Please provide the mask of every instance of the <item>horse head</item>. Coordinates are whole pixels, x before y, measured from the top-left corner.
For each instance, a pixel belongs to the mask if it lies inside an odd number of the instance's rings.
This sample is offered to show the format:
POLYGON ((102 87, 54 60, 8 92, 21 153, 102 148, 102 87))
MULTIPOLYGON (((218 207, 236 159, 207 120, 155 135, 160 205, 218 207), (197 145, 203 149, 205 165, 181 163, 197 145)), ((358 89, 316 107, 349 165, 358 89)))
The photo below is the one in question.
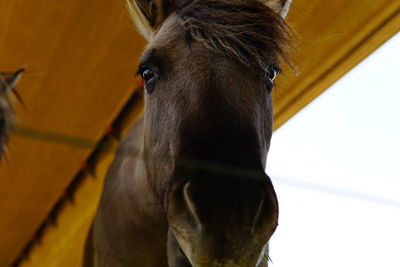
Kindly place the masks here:
POLYGON ((287 43, 287 28, 283 19, 287 13, 290 1, 255 0, 136 0, 130 4, 132 16, 138 28, 149 42, 139 63, 139 73, 145 81, 144 151, 147 179, 164 207, 169 226, 168 245, 168 261, 170 266, 257 266, 262 262, 268 241, 274 232, 278 222, 278 203, 271 181, 265 173, 266 160, 273 128, 273 116, 271 96, 280 61, 285 58, 285 47, 287 43))

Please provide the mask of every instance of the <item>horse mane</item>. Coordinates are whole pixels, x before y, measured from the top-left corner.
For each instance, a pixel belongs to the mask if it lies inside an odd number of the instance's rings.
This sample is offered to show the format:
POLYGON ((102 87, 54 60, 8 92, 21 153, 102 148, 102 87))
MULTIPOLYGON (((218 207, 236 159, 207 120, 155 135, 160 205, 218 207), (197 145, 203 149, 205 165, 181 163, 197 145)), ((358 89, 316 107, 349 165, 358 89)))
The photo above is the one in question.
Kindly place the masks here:
POLYGON ((272 64, 278 65, 281 59, 288 64, 288 53, 290 46, 290 33, 287 25, 280 15, 267 6, 262 2, 270 0, 194 0, 190 1, 185 1, 178 7, 176 12, 179 18, 185 33, 189 40, 194 40, 202 44, 206 47, 217 53, 226 55, 249 67, 256 67, 263 72, 272 64))

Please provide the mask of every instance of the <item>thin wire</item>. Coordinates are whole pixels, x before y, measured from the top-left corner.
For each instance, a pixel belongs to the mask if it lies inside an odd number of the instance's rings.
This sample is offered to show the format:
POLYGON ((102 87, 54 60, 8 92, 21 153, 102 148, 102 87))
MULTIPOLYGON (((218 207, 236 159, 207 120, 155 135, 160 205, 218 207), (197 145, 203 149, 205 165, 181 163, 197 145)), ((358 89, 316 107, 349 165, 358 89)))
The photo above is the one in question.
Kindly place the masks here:
MULTIPOLYGON (((272 179, 275 183, 279 183, 294 187, 312 191, 326 193, 332 195, 365 201, 391 207, 400 208, 400 201, 398 201, 382 197, 344 189, 342 188, 326 185, 318 184, 296 179, 284 177, 272 177, 272 179)), ((204 160, 182 157, 176 162, 180 165, 193 169, 206 171, 239 177, 258 180, 266 178, 260 172, 231 165, 223 164, 204 160)), ((81 148, 93 148, 98 144, 90 140, 72 136, 33 129, 25 127, 15 127, 14 134, 22 137, 68 145, 81 148)), ((135 147, 125 147, 122 153, 130 156, 137 157, 141 156, 142 151, 135 147)), ((107 146, 97 152, 108 153, 114 153, 117 151, 107 146)))
POLYGON ((273 176, 272 179, 275 185, 278 184, 282 184, 293 187, 298 188, 304 189, 310 191, 319 192, 337 196, 359 200, 373 203, 385 206, 388 206, 396 208, 400 208, 400 201, 398 201, 378 196, 345 189, 337 187, 307 182, 303 180, 293 179, 294 178, 281 177, 273 176))
MULTIPOLYGON (((241 177, 260 181, 265 179, 265 174, 252 169, 239 167, 233 165, 217 163, 212 161, 186 157, 180 157, 175 160, 178 165, 187 167, 191 169, 205 171, 238 177, 241 177)), ((37 130, 35 129, 24 127, 14 127, 13 133, 18 136, 49 142, 58 143, 81 148, 93 148, 98 144, 87 139, 50 132, 37 130)), ((129 146, 125 146, 123 150, 117 153, 120 156, 128 155, 126 156, 136 157, 143 156, 143 152, 137 147, 129 146)), ((110 146, 105 145, 96 150, 97 153, 116 153, 117 148, 110 148, 110 146)), ((166 158, 157 157, 158 160, 165 160, 166 158)))
POLYGON ((13 130, 12 129, 12 134, 22 137, 43 141, 55 143, 67 145, 74 147, 83 148, 90 148, 95 147, 96 143, 90 140, 78 137, 46 131, 42 131, 40 130, 27 127, 15 126, 13 130))

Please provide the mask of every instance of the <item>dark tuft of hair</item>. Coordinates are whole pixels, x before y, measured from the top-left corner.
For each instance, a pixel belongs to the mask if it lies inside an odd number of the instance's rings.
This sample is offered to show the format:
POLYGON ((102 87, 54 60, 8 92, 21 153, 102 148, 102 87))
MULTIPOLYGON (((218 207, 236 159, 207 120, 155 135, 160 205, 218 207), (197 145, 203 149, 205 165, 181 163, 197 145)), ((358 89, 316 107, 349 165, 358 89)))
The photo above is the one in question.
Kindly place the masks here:
POLYGON ((264 71, 272 64, 279 65, 279 61, 284 61, 288 64, 288 53, 290 46, 290 32, 285 22, 278 14, 261 2, 263 0, 194 0, 192 1, 182 1, 181 6, 177 10, 177 14, 181 21, 182 26, 185 32, 191 39, 200 43, 217 53, 224 54, 247 66, 257 67, 264 71))

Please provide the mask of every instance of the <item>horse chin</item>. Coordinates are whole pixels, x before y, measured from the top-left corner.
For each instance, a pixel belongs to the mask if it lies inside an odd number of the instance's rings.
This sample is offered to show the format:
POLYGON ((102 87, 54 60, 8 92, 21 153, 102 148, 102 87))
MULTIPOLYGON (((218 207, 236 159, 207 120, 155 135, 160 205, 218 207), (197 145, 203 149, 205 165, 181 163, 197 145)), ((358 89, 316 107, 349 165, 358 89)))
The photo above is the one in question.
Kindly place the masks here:
MULTIPOLYGON (((213 256, 201 253, 197 253, 197 256, 191 253, 192 249, 190 245, 182 240, 181 239, 182 247, 178 242, 173 230, 170 229, 168 235, 168 246, 167 244, 168 251, 168 265, 171 267, 240 267, 267 267, 268 263, 264 256, 267 248, 267 245, 263 247, 261 252, 258 256, 255 262, 256 257, 250 259, 242 256, 246 254, 241 251, 237 251, 232 253, 231 257, 227 258, 215 256, 215 252, 213 256), (186 256, 185 251, 191 255, 186 256)), ((200 251, 204 251, 201 248, 200 251)))

